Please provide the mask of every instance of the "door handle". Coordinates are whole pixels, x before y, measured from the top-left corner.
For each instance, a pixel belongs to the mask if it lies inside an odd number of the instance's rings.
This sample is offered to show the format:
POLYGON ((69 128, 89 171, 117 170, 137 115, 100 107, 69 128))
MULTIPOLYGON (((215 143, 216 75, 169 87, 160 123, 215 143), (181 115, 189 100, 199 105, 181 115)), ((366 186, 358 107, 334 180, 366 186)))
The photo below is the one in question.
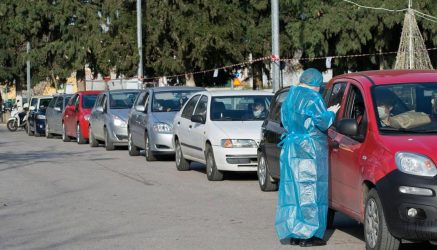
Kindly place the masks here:
POLYGON ((180 121, 178 121, 177 124, 180 125, 180 121))
POLYGON ((190 130, 192 127, 192 125, 189 125, 190 130))

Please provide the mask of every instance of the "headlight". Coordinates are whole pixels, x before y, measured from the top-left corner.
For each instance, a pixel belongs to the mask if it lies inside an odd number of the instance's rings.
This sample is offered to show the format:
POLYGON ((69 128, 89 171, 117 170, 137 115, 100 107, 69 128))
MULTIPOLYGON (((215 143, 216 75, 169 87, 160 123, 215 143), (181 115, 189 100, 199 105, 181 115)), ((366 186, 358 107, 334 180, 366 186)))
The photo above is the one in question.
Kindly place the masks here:
POLYGON ((395 158, 398 169, 402 172, 409 174, 421 176, 433 177, 437 174, 437 170, 435 165, 432 160, 425 156, 413 153, 403 152, 397 152, 395 158))
POLYGON ((162 133, 171 133, 172 131, 172 127, 169 125, 165 123, 157 123, 153 125, 153 129, 155 132, 162 133))
POLYGON ((120 117, 114 116, 113 117, 113 124, 118 127, 127 127, 127 126, 126 122, 119 118, 120 117))
POLYGON ((39 119, 46 119, 46 116, 44 115, 37 115, 36 118, 39 119))
POLYGON ((88 115, 85 115, 84 118, 85 120, 89 121, 90 117, 89 113, 88 115))
POLYGON ((222 147, 227 148, 255 148, 257 147, 257 143, 253 140, 249 139, 222 139, 221 142, 222 147))

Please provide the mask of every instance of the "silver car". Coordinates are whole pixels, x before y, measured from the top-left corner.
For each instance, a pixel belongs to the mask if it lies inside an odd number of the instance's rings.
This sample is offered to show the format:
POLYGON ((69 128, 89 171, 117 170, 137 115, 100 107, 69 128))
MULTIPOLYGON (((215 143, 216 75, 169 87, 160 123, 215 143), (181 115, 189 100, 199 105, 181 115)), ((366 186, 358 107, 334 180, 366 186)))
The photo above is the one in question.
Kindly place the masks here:
POLYGON ((128 121, 128 149, 131 156, 139 155, 139 150, 144 148, 147 161, 155 161, 157 155, 174 155, 174 150, 172 140, 173 127, 172 126, 175 115, 182 107, 186 100, 194 93, 205 90, 204 88, 196 87, 158 87, 145 90, 139 94, 131 110, 128 121))
POLYGON ((95 147, 99 145, 100 142, 104 143, 106 150, 114 150, 116 146, 123 146, 127 145, 127 124, 128 114, 140 90, 114 90, 103 92, 98 96, 89 118, 89 142, 91 147, 95 147))
POLYGON ((46 131, 45 133, 47 138, 52 138, 54 134, 55 135, 60 135, 63 133, 62 124, 63 112, 66 106, 72 95, 68 94, 60 94, 58 95, 54 95, 46 110, 46 131))

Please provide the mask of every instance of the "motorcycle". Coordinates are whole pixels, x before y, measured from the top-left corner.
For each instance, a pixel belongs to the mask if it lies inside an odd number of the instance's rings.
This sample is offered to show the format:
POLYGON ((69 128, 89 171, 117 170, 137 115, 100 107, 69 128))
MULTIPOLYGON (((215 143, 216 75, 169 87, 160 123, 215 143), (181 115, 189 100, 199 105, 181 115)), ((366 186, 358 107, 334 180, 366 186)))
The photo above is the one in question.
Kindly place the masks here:
POLYGON ((7 123, 7 127, 9 131, 14 132, 19 128, 24 128, 22 129, 27 130, 27 112, 18 112, 18 110, 12 110, 11 113, 11 118, 8 119, 7 123), (20 116, 21 113, 25 113, 25 115, 21 117, 20 116))

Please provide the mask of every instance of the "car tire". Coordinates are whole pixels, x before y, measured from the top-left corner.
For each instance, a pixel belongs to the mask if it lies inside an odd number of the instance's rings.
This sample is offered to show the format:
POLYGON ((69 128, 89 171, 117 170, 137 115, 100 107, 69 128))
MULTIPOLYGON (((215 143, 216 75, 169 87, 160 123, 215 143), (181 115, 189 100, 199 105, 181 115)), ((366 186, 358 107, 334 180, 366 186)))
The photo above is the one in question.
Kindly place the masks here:
POLYGON ((145 157, 147 161, 156 161, 157 159, 155 155, 154 155, 152 150, 151 149, 150 143, 150 139, 147 132, 145 134, 145 157))
POLYGON ((31 129, 30 123, 29 125, 28 123, 27 130, 27 134, 30 136, 34 136, 34 133, 31 129))
POLYGON ((78 144, 86 144, 87 142, 87 141, 83 136, 83 134, 81 130, 80 125, 81 124, 77 123, 76 130, 76 140, 78 144))
POLYGON ((67 135, 66 128, 64 123, 62 123, 62 129, 63 127, 62 134, 62 141, 65 142, 70 142, 71 140, 71 138, 67 135))
POLYGON ((38 132, 35 126, 35 130, 34 133, 35 137, 41 137, 41 133, 38 132))
POLYGON ((115 147, 109 136, 109 134, 107 128, 104 128, 104 132, 105 144, 105 149, 108 151, 112 151, 116 148, 115 147))
POLYGON ((328 208, 327 221, 327 229, 333 229, 334 227, 334 223, 335 215, 336 211, 331 208, 328 208))
POLYGON ((214 156, 213 151, 210 145, 207 145, 206 152, 206 169, 207 179, 210 181, 222 181, 223 179, 223 172, 217 169, 214 156))
POLYGON ((47 139, 53 138, 53 134, 49 132, 49 128, 47 120, 46 123, 45 134, 47 139))
POLYGON ((366 198, 365 205, 364 230, 365 241, 367 250, 371 250, 382 249, 390 250, 399 249, 400 244, 400 240, 394 237, 389 231, 385 220, 385 216, 379 196, 376 189, 371 189, 366 198))
POLYGON ((137 147, 133 144, 132 135, 129 130, 128 132, 128 151, 130 156, 136 156, 140 155, 140 151, 138 147, 137 147))
POLYGON ((180 142, 179 142, 177 138, 175 141, 175 161, 177 170, 182 171, 186 171, 190 169, 190 161, 189 161, 184 158, 180 142))
POLYGON ((99 145, 99 143, 95 138, 92 132, 91 126, 89 126, 89 141, 90 147, 98 147, 99 145))
POLYGON ((273 180, 269 172, 265 155, 263 152, 259 152, 258 155, 258 160, 257 173, 259 185, 261 190, 265 192, 276 191, 278 190, 278 184, 277 182, 273 182, 273 180))

